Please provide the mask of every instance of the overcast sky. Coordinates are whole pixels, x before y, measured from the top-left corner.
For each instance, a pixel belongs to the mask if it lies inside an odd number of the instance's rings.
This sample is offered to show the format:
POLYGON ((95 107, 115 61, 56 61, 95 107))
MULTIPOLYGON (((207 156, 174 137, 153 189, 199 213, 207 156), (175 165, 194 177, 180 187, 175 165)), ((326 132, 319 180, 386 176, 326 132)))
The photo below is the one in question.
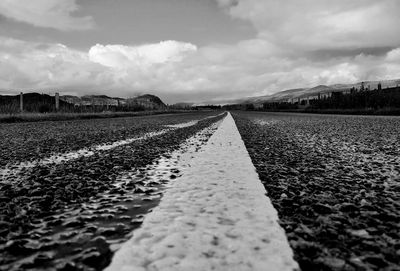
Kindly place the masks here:
POLYGON ((359 81, 400 78, 400 0, 180 0, 0 0, 0 92, 37 91, 49 93, 59 92, 78 95, 93 94, 127 97, 140 93, 152 93, 158 95, 166 102, 197 101, 264 95, 290 88, 313 86, 321 84, 352 83, 359 81))

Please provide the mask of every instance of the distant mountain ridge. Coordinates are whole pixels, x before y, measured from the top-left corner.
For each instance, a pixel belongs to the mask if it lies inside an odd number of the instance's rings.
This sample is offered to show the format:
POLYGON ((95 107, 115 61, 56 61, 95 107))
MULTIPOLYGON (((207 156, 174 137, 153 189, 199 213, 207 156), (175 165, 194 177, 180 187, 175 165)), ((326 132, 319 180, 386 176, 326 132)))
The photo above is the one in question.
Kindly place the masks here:
POLYGON ((126 100, 122 98, 115 98, 104 95, 86 95, 79 97, 80 96, 67 95, 63 95, 59 97, 62 100, 71 103, 75 105, 118 105, 118 101, 122 102, 126 100))
POLYGON ((170 106, 175 109, 190 109, 196 104, 192 103, 184 102, 181 102, 173 104, 170 106))
POLYGON ((325 94, 333 92, 344 92, 348 91, 353 88, 360 89, 363 83, 366 89, 376 89, 381 82, 382 88, 393 87, 400 85, 400 79, 395 79, 393 80, 371 81, 360 82, 353 84, 337 84, 326 86, 328 85, 321 85, 310 88, 299 88, 286 90, 282 91, 269 95, 255 97, 251 97, 243 100, 244 101, 240 103, 257 103, 270 102, 287 101, 292 99, 312 97, 318 96, 318 94, 325 94))

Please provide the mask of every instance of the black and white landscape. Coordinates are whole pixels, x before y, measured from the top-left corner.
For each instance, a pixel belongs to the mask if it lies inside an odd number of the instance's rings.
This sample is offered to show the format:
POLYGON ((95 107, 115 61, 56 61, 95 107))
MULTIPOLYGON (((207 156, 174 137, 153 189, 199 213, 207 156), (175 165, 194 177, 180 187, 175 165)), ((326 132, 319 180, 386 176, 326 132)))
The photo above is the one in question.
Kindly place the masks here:
POLYGON ((400 270, 400 1, 394 0, 121 0, 0 0, 0 270, 132 271, 345 271, 400 270))

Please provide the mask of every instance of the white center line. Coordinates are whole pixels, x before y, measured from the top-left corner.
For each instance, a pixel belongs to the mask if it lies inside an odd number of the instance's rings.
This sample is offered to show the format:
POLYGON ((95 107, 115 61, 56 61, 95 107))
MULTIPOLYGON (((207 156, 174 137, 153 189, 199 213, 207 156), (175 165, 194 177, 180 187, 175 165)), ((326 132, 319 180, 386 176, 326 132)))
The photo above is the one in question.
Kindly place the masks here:
POLYGON ((298 269, 298 265, 293 259, 293 253, 289 245, 283 229, 279 226, 277 213, 266 194, 266 190, 260 181, 231 115, 229 113, 213 136, 190 161, 190 167, 185 167, 182 171, 182 176, 170 184, 159 205, 145 219, 140 229, 134 231, 134 236, 123 245, 116 253, 111 264, 106 270, 126 271, 131 270, 172 270, 176 271, 183 270, 197 271, 204 270, 241 270, 284 271, 298 269))

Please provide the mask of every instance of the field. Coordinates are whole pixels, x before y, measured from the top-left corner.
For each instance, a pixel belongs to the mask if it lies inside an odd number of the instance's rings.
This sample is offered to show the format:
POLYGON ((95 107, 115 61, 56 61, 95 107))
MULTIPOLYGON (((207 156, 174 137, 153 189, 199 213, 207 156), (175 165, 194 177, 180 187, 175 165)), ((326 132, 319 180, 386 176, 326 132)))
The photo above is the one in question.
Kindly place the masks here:
POLYGON ((141 116, 152 115, 164 114, 181 113, 188 113, 192 111, 186 110, 180 110, 170 109, 168 110, 154 110, 150 111, 128 112, 114 112, 110 111, 86 113, 85 112, 79 113, 58 112, 54 113, 32 113, 34 112, 26 113, 19 113, 5 114, 0 113, 0 123, 32 122, 49 121, 77 120, 84 119, 114 118, 125 117, 141 116))
POLYGON ((399 231, 400 203, 398 196, 400 192, 400 117, 345 116, 280 113, 263 113, 235 112, 236 123, 259 175, 278 213, 297 260, 303 270, 399 270, 400 262, 400 235, 399 231))
POLYGON ((400 191, 400 117, 357 116, 251 112, 235 111, 230 113, 210 111, 192 113, 149 116, 14 123, 0 123, 0 270, 103 270, 117 256, 112 271, 127 259, 117 253, 125 246, 141 248, 133 251, 146 270, 176 270, 187 259, 195 267, 205 263, 209 270, 224 266, 234 267, 238 270, 264 270, 263 263, 283 257, 296 259, 282 269, 299 265, 302 270, 400 270, 400 202, 398 198, 400 191))

